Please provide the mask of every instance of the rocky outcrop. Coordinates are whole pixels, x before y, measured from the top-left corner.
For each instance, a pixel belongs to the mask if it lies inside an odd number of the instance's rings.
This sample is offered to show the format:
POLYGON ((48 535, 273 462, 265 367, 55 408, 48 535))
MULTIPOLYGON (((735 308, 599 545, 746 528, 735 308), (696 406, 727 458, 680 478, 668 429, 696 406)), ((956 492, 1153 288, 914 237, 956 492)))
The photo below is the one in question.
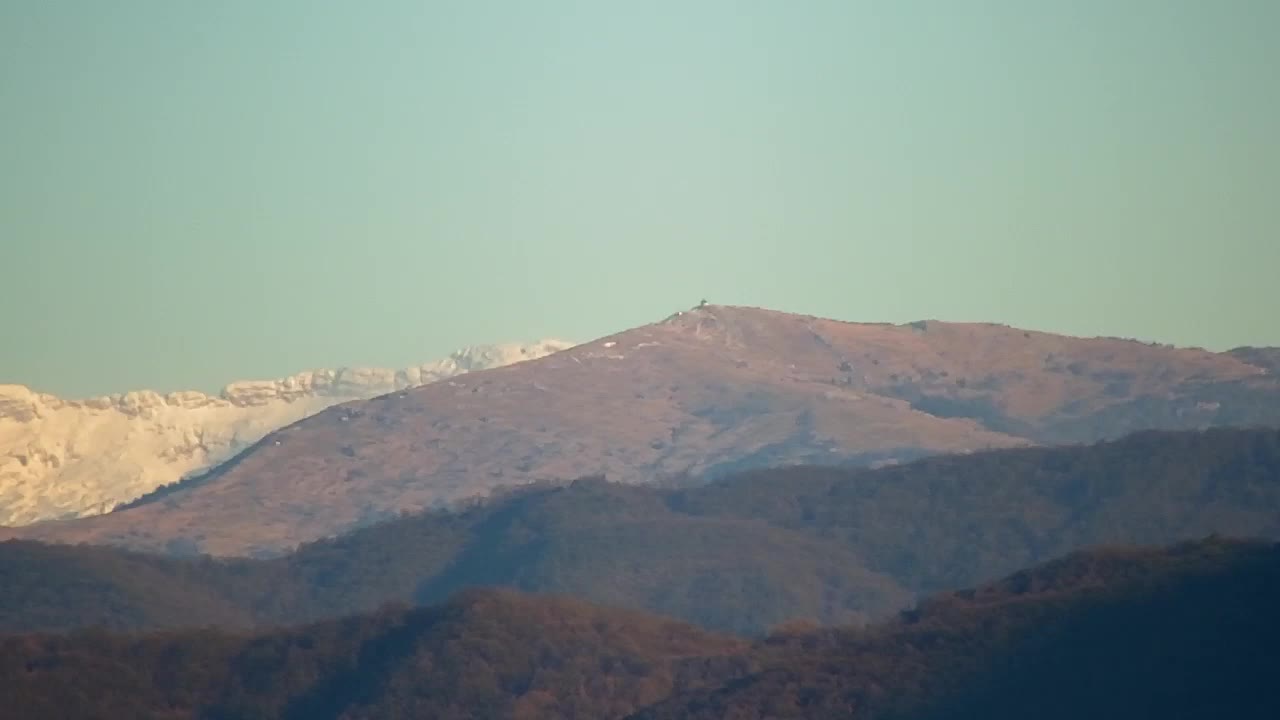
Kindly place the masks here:
POLYGON ((281 379, 234 382, 216 396, 190 390, 165 394, 144 390, 83 400, 66 400, 19 385, 0 385, 0 525, 22 525, 46 519, 98 514, 224 460, 273 431, 336 404, 404 390, 476 370, 498 367, 544 356, 573 346, 565 341, 545 340, 529 344, 482 345, 461 349, 445 359, 405 369, 347 368, 308 371, 281 379))

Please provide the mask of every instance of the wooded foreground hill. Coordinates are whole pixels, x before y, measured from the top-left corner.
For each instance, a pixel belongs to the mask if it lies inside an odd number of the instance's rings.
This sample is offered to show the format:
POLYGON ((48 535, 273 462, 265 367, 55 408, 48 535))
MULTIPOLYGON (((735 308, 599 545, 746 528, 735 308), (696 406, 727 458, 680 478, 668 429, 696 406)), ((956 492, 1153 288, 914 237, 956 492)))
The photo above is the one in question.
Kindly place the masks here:
POLYGON ((93 624, 120 630, 205 626, 248 628, 316 620, 375 609, 386 602, 439 603, 468 587, 496 586, 569 595, 599 603, 660 613, 716 630, 755 635, 800 617, 825 624, 855 624, 889 616, 923 594, 970 586, 1080 548, 1102 544, 1162 544, 1216 533, 1280 539, 1280 431, 1219 429, 1202 432, 1151 432, 1090 446, 1003 450, 964 456, 938 457, 876 470, 800 467, 747 473, 702 487, 674 489, 615 484, 596 479, 516 490, 463 511, 407 517, 306 546, 290 556, 259 561, 151 556, 106 547, 45 545, 23 541, 0 543, 0 631, 59 631, 93 624))
POLYGON ((1274 691, 1275 672, 1280 665, 1280 616, 1273 610, 1280 597, 1280 546, 1211 540, 1158 551, 1115 548, 1081 553, 1009 576, 993 585, 937 596, 892 622, 867 630, 836 629, 780 633, 755 648, 756 670, 718 687, 691 690, 636 715, 636 720, 860 719, 939 720, 946 718, 1094 720, 1272 718, 1280 712, 1280 694, 1274 691))
POLYGON ((1280 382, 1267 349, 1222 353, 1117 339, 1068 337, 987 324, 921 322, 902 325, 850 323, 752 308, 709 305, 541 358, 334 407, 274 433, 214 471, 152 494, 129 507, 100 517, 43 523, 7 532, 34 540, 111 544, 156 551, 268 557, 372 522, 532 481, 603 475, 613 480, 641 482, 682 475, 717 477, 747 469, 793 464, 864 464, 1003 447, 1099 441, 1146 429, 1193 430, 1213 426, 1280 425, 1280 382))
POLYGON ((524 596, 510 591, 470 591, 439 607, 414 610, 390 607, 372 614, 258 635, 196 630, 130 636, 83 630, 68 636, 0 637, 0 708, 26 720, 99 718, 234 719, 569 718, 657 720, 767 718, 928 720, 951 717, 1018 718, 1275 718, 1280 711, 1273 675, 1280 659, 1280 545, 1214 539, 1160 550, 1106 549, 1076 554, 978 588, 940 595, 886 623, 866 628, 808 629, 792 625, 753 645, 661 618, 558 598, 524 596))

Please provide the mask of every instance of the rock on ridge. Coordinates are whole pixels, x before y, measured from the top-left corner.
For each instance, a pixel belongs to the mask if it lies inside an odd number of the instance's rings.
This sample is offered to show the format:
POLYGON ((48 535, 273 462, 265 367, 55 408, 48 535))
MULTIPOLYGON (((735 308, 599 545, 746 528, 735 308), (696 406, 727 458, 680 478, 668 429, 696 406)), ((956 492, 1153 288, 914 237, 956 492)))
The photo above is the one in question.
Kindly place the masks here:
POLYGON ((342 402, 374 397, 463 374, 542 357, 574 346, 570 341, 548 339, 526 344, 513 343, 465 347, 440 360, 402 369, 351 367, 305 371, 282 379, 231 382, 217 396, 196 391, 160 392, 142 390, 81 400, 68 400, 13 384, 0 384, 0 525, 22 525, 48 519, 100 514, 163 485, 222 462, 274 430, 342 402))

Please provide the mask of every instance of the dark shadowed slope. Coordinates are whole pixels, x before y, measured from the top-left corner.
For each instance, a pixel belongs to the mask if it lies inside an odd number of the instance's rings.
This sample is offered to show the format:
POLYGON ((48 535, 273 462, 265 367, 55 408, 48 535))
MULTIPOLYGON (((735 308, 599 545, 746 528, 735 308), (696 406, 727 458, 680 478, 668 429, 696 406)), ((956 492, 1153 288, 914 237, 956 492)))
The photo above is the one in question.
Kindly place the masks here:
POLYGON ((1280 348, 1272 347, 1242 347, 1231 350, 1229 354, 1251 365, 1265 369, 1271 374, 1280 373, 1280 348))
POLYGON ((1016 449, 965 456, 934 457, 905 465, 868 471, 799 467, 749 473, 727 482, 673 494, 673 503, 686 513, 754 517, 785 528, 802 529, 855 550, 872 569, 892 577, 914 591, 925 593, 971 585, 1084 547, 1101 544, 1162 544, 1216 533, 1280 539, 1280 430, 1213 429, 1201 432, 1145 432, 1091 446, 1016 449))
POLYGON ((250 626, 255 616, 250 603, 240 601, 258 592, 253 586, 267 574, 256 571, 246 574, 243 583, 237 582, 235 574, 222 572, 223 564, 204 560, 178 561, 164 557, 139 554, 108 547, 47 545, 26 541, 0 542, 0 632, 48 631, 93 626, 123 630, 209 625, 227 627, 250 626), (230 588, 244 586, 242 597, 236 598, 230 588))
POLYGON ((1016 574, 994 585, 937 597, 894 623, 870 630, 779 633, 757 650, 758 670, 721 687, 690 692, 636 715, 636 720, 744 720, 758 718, 940 720, 944 718, 1136 720, 1140 718, 1261 719, 1280 716, 1280 695, 1273 687, 1280 660, 1280 546, 1210 540, 1162 551, 1106 550, 1084 553, 1016 574))
POLYGON ((0 709, 24 720, 99 718, 284 718, 442 718, 741 719, 768 718, 932 720, 936 718, 1195 718, 1275 718, 1280 706, 1273 679, 1280 647, 1280 546, 1211 539, 1163 550, 1107 549, 1079 553, 972 590, 942 594, 884 624, 869 628, 782 629, 754 646, 656 616, 504 591, 472 591, 429 609, 387 608, 357 617, 252 635, 206 630, 123 636, 93 630, 66 636, 0 637, 0 709))
POLYGON ((1222 424, 1280 424, 1280 379, 1241 356, 1112 339, 1079 339, 989 325, 924 322, 901 326, 846 323, 748 308, 709 306, 532 361, 331 409, 273 434, 222 469, 130 509, 96 518, 36 525, 15 532, 32 539, 115 543, 145 549, 232 554, 269 554, 383 518, 527 481, 605 474, 612 480, 637 481, 795 463, 853 463, 1037 443, 1092 441, 1146 428, 1193 429, 1222 424))
POLYGON ((194 632, 125 636, 94 632, 65 637, 28 636, 0 639, 0 704, 6 716, 26 720, 98 718, 268 718, 284 720, 316 720, 320 718, 432 718, 466 720, 470 718, 577 718, 593 720, 618 717, 681 689, 690 688, 740 665, 729 656, 745 649, 741 641, 709 634, 690 626, 654 616, 595 607, 564 599, 527 597, 508 592, 469 593, 441 606, 418 610, 386 609, 374 614, 255 636, 194 632))
POLYGON ((1145 433, 1095 446, 1006 450, 870 470, 795 468, 750 473, 696 489, 668 490, 590 480, 513 491, 464 511, 407 517, 306 546, 291 556, 260 561, 163 558, 104 548, 49 546, 27 542, 0 543, 0 630, 58 630, 95 623, 117 628, 296 622, 374 609, 385 601, 438 602, 464 587, 500 584, 530 591, 565 593, 603 603, 661 612, 713 628, 756 634, 789 619, 804 618, 830 624, 882 617, 906 605, 917 594, 976 584, 1082 547, 1108 543, 1159 544, 1216 533, 1280 538, 1280 431, 1219 429, 1202 432, 1145 433))
POLYGON ((375 607, 388 600, 436 603, 467 587, 496 586, 566 594, 615 606, 651 610, 721 630, 754 634, 797 615, 832 622, 860 622, 886 615, 910 603, 914 596, 890 578, 866 570, 856 553, 803 532, 740 517, 693 517, 670 510, 657 490, 584 479, 569 486, 531 489, 456 516, 439 515, 411 518, 357 532, 353 536, 306 547, 293 556, 271 560, 180 560, 104 548, 51 546, 22 541, 0 544, 0 602, 0 630, 60 630, 96 622, 115 628, 179 627, 207 623, 242 627, 327 617, 375 607), (189 598, 190 613, 175 612, 170 595, 189 598))

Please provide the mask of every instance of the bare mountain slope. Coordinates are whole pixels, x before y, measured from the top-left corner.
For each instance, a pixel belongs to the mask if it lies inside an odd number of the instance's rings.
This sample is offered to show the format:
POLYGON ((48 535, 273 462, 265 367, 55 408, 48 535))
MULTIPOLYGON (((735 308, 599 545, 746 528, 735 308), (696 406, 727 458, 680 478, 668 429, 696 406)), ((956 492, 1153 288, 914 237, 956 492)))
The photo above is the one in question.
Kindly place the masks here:
POLYGON ((567 341, 545 340, 530 344, 481 345, 461 349, 443 360, 405 369, 360 368, 308 371, 280 380, 233 382, 217 397, 198 392, 159 393, 144 391, 71 402, 17 385, 0 385, 0 525, 20 525, 47 519, 98 514, 233 456, 271 431, 339 403, 376 396, 473 371, 544 356, 571 346, 567 341))
POLYGON ((642 481, 685 473, 709 473, 794 462, 868 462, 933 453, 1114 437, 1139 428, 1194 428, 1220 424, 1280 423, 1280 388, 1270 372, 1231 355, 1112 339, 1079 339, 991 325, 924 322, 901 326, 848 323, 750 308, 707 306, 537 360, 335 407, 275 433, 205 478, 143 505, 96 518, 24 528, 20 535, 43 540, 107 542, 157 550, 180 538, 183 547, 218 554, 271 553, 389 515, 483 493, 495 486, 600 473, 616 480, 642 481))

